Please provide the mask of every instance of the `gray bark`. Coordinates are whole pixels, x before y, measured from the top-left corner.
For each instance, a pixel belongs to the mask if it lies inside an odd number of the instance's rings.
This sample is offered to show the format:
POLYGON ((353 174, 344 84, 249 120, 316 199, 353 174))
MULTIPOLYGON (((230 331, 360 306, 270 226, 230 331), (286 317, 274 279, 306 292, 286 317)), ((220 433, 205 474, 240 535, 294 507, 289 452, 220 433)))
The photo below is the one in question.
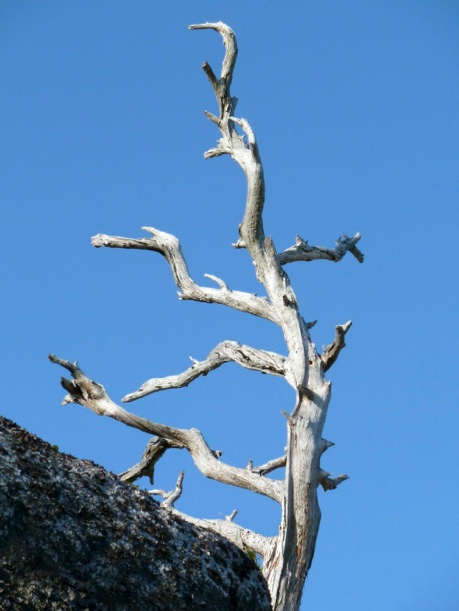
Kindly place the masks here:
MULTIPOLYGON (((88 379, 76 365, 52 356, 52 360, 72 372, 73 379, 61 382, 70 394, 63 401, 80 403, 99 414, 108 415, 125 423, 158 436, 187 449, 203 474, 222 482, 248 489, 276 500, 281 506, 279 533, 273 537, 267 537, 237 526, 232 519, 210 521, 187 517, 191 521, 223 534, 244 549, 254 550, 263 557, 262 569, 271 593, 273 609, 294 611, 299 608, 305 579, 313 558, 320 519, 317 490, 320 485, 325 490, 335 489, 347 476, 330 477, 320 466, 321 454, 333 444, 323 439, 322 434, 331 395, 331 383, 325 379, 325 372, 334 364, 345 344, 345 336, 352 322, 336 326, 334 341, 319 354, 310 336, 313 323, 306 323, 299 311, 297 299, 284 266, 289 263, 321 259, 337 262, 349 251, 360 263, 364 257, 356 245, 361 235, 340 238, 334 249, 311 246, 298 236, 294 246, 278 253, 271 237, 265 235, 262 216, 265 198, 265 184, 262 163, 255 134, 247 120, 235 117, 237 99, 231 96, 230 87, 237 55, 237 42, 233 31, 222 22, 189 26, 191 30, 211 29, 221 34, 226 50, 219 78, 206 62, 202 65, 216 96, 218 115, 206 111, 206 117, 218 127, 221 137, 216 146, 205 153, 206 159, 228 154, 241 167, 247 179, 246 205, 235 248, 246 248, 252 259, 258 280, 264 287, 267 298, 231 290, 222 279, 207 275, 219 288, 209 288, 198 285, 190 276, 178 238, 152 228, 143 228, 151 234, 150 238, 130 239, 99 234, 91 240, 96 247, 126 248, 152 250, 162 255, 169 264, 181 298, 220 304, 269 320, 282 328, 287 354, 282 355, 224 340, 202 362, 194 361, 189 369, 177 375, 147 380, 138 390, 127 395, 122 401, 129 402, 154 392, 186 386, 197 378, 230 361, 249 369, 283 377, 295 391, 296 401, 287 418, 286 455, 254 468, 250 462, 246 469, 238 469, 220 462, 218 453, 210 449, 199 431, 174 429, 133 415, 111 401, 102 386, 88 379), (284 480, 266 478, 266 474, 285 466, 284 480)), ((159 492, 166 500, 171 493, 159 492)))

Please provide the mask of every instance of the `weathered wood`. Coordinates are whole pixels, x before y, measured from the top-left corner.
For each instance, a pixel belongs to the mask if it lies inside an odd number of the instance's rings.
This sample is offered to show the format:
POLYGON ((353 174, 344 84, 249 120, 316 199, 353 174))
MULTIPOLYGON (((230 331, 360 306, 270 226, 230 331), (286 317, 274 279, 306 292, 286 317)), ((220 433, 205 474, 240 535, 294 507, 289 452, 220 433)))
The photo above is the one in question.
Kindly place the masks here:
POLYGON ((122 402, 129 402, 145 396, 162 390, 185 387, 199 377, 204 376, 227 362, 234 362, 245 368, 277 376, 284 376, 286 358, 274 353, 256 349, 238 343, 234 341, 227 340, 217 345, 209 354, 205 360, 201 362, 194 360, 192 366, 181 374, 160 378, 153 378, 147 381, 135 392, 125 396, 122 402))
POLYGON ((173 508, 175 503, 180 497, 183 491, 183 487, 184 471, 182 470, 179 474, 176 484, 175 488, 171 491, 167 492, 161 489, 150 490, 149 493, 151 495, 162 496, 163 500, 160 505, 166 508, 173 508))
MULTIPOLYGON (((337 326, 334 341, 319 354, 310 336, 310 330, 316 323, 306 323, 299 311, 298 302, 284 266, 291 262, 320 260, 340 261, 348 251, 361 263, 364 256, 356 246, 361 234, 339 238, 334 249, 311 246, 298 236, 294 246, 278 254, 271 236, 265 236, 263 224, 265 185, 262 161, 255 134, 247 120, 234 116, 237 100, 230 91, 237 54, 237 43, 233 30, 219 22, 189 26, 191 30, 213 30, 221 34, 226 49, 220 76, 216 75, 207 62, 203 64, 203 69, 212 86, 219 110, 218 115, 206 111, 207 118, 218 127, 221 136, 216 146, 204 153, 205 159, 228 155, 243 169, 247 182, 246 202, 236 247, 246 249, 251 256, 258 281, 263 285, 267 298, 231 290, 222 279, 206 274, 219 288, 209 288, 198 285, 191 277, 178 239, 174 236, 150 227, 143 227, 152 237, 133 239, 99 234, 91 239, 94 247, 102 247, 151 250, 160 253, 168 262, 181 299, 220 304, 269 320, 281 328, 285 340, 287 356, 245 346, 233 341, 223 341, 212 350, 203 362, 192 360, 192 366, 180 374, 147 380, 137 391, 126 396, 123 401, 128 402, 158 391, 183 387, 227 362, 235 362, 246 368, 283 377, 296 392, 296 402, 287 417, 286 455, 254 468, 251 460, 244 470, 224 464, 219 459, 220 453, 210 449, 199 430, 174 429, 131 414, 112 402, 101 385, 88 379, 75 364, 54 357, 50 359, 71 371, 73 380, 61 380, 68 393, 63 402, 75 402, 134 427, 164 438, 167 447, 184 447, 190 452, 198 469, 206 476, 224 483, 248 489, 276 500, 281 506, 279 533, 274 537, 266 537, 234 524, 235 511, 227 520, 202 520, 186 516, 189 521, 223 534, 244 549, 255 551, 264 559, 262 569, 271 593, 273 609, 294 611, 299 608, 305 580, 313 558, 320 521, 317 489, 332 490, 348 478, 344 474, 333 478, 320 467, 320 457, 333 443, 323 439, 322 434, 331 395, 331 383, 325 379, 325 372, 334 364, 345 344, 344 338, 352 322, 337 326), (265 474, 285 467, 284 481, 268 478, 265 474)), ((172 493, 156 490, 170 507, 182 491, 182 475, 172 493)))
POLYGON ((202 287, 193 281, 189 274, 187 264, 181 249, 180 242, 175 236, 150 227, 141 228, 152 234, 151 238, 134 239, 98 234, 92 238, 92 244, 97 248, 101 247, 148 250, 160 253, 169 263, 174 280, 180 291, 179 298, 183 300, 191 300, 208 303, 216 303, 228 306, 234 309, 273 321, 275 320, 273 309, 266 298, 253 295, 245 292, 229 290, 226 285, 218 289, 202 287))
POLYGON ((295 245, 278 254, 278 259, 280 264, 285 265, 292 262, 301 261, 310 261, 322 259, 337 262, 341 260, 348 251, 362 264, 364 257, 363 253, 356 247, 356 243, 360 240, 361 236, 358 232, 354 237, 351 238, 345 235, 337 240, 336 245, 334 249, 327 249, 323 247, 311 246, 299 236, 297 236, 295 245))
POLYGON ((219 460, 221 453, 210 449, 200 431, 196 429, 180 429, 164 425, 136 415, 125 410, 112 401, 106 392, 103 386, 87 377, 77 364, 59 358, 54 355, 49 355, 49 360, 69 370, 72 375, 72 381, 62 377, 61 384, 68 392, 63 401, 63 405, 71 403, 76 403, 88 408, 98 415, 108 416, 138 430, 164 438, 175 447, 187 448, 197 467, 206 477, 231 485, 247 489, 270 498, 281 504, 284 492, 284 482, 260 476, 243 469, 228 465, 219 460))
POLYGON ((183 445, 174 442, 161 437, 157 437, 155 436, 149 441, 140 461, 135 465, 127 470, 119 474, 120 479, 128 483, 131 483, 144 476, 147 476, 152 484, 154 483, 154 469, 156 464, 168 449, 173 448, 183 449, 183 445))

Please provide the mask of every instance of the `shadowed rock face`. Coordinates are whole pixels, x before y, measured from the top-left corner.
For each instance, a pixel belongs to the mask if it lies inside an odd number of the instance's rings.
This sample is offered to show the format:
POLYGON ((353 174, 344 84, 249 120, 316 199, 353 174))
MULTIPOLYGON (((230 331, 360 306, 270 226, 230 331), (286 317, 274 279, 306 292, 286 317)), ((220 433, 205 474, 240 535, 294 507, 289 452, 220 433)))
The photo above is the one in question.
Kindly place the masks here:
POLYGON ((163 509, 144 492, 122 482, 114 475, 89 461, 78 460, 55 450, 48 444, 6 419, 0 417, 0 609, 53 610, 84 609, 128 611, 145 610, 270 610, 269 593, 261 574, 249 557, 226 539, 185 522, 163 509))

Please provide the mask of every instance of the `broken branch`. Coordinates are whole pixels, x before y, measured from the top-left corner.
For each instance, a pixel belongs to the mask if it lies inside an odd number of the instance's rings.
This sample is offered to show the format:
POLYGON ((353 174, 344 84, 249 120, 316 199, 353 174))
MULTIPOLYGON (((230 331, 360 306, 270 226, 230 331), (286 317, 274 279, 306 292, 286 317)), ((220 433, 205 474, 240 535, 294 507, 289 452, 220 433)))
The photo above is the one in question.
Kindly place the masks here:
POLYGON ((345 336, 352 324, 352 321, 349 321, 345 324, 336 326, 335 333, 335 337, 333 343, 328 346, 324 348, 323 354, 321 356, 324 371, 326 371, 334 364, 338 357, 342 349, 346 346, 345 341, 345 336))
POLYGON ((131 483, 144 476, 147 476, 152 484, 154 483, 154 469, 156 464, 166 451, 167 449, 174 448, 182 449, 183 445, 177 443, 167 439, 154 436, 148 443, 140 461, 140 462, 130 468, 119 475, 120 479, 128 483, 131 483))
POLYGON ((161 502, 161 506, 168 508, 174 507, 175 502, 180 498, 183 489, 182 485, 184 476, 184 471, 182 470, 179 474, 175 488, 171 492, 166 492, 163 490, 152 490, 148 492, 151 495, 157 495, 162 496, 164 500, 161 502))
POLYGON ((310 246, 307 241, 303 240, 300 236, 297 236, 295 245, 278 254, 278 258, 280 265, 285 265, 292 262, 303 261, 309 261, 321 259, 336 262, 340 261, 348 251, 361 263, 364 261, 364 254, 356 247, 356 243, 360 240, 361 236, 358 232, 355 236, 351 237, 344 235, 337 240, 336 245, 334 249, 328 249, 318 246, 310 246))
POLYGON ((265 475, 279 468, 285 467, 287 458, 286 455, 277 458, 272 460, 260 466, 252 468, 252 473, 258 473, 261 475, 265 475))
POLYGON ((322 487, 324 491, 333 490, 344 481, 345 481, 350 477, 344 474, 343 474, 333 478, 327 477, 331 474, 320 469, 320 475, 319 482, 322 487))

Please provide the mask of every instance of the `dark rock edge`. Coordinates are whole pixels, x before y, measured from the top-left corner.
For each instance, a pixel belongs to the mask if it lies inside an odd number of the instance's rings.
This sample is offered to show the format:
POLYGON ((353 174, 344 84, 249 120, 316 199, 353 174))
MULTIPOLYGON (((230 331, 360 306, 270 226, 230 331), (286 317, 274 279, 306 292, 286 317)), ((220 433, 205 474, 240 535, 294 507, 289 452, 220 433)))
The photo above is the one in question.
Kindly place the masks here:
POLYGON ((0 416, 0 609, 51 610, 86 609, 126 611, 183 609, 188 610, 271 610, 267 586, 256 564, 235 545, 217 534, 191 525, 159 506, 147 493, 121 481, 118 477, 90 461, 78 459, 63 453, 9 420, 0 416))

